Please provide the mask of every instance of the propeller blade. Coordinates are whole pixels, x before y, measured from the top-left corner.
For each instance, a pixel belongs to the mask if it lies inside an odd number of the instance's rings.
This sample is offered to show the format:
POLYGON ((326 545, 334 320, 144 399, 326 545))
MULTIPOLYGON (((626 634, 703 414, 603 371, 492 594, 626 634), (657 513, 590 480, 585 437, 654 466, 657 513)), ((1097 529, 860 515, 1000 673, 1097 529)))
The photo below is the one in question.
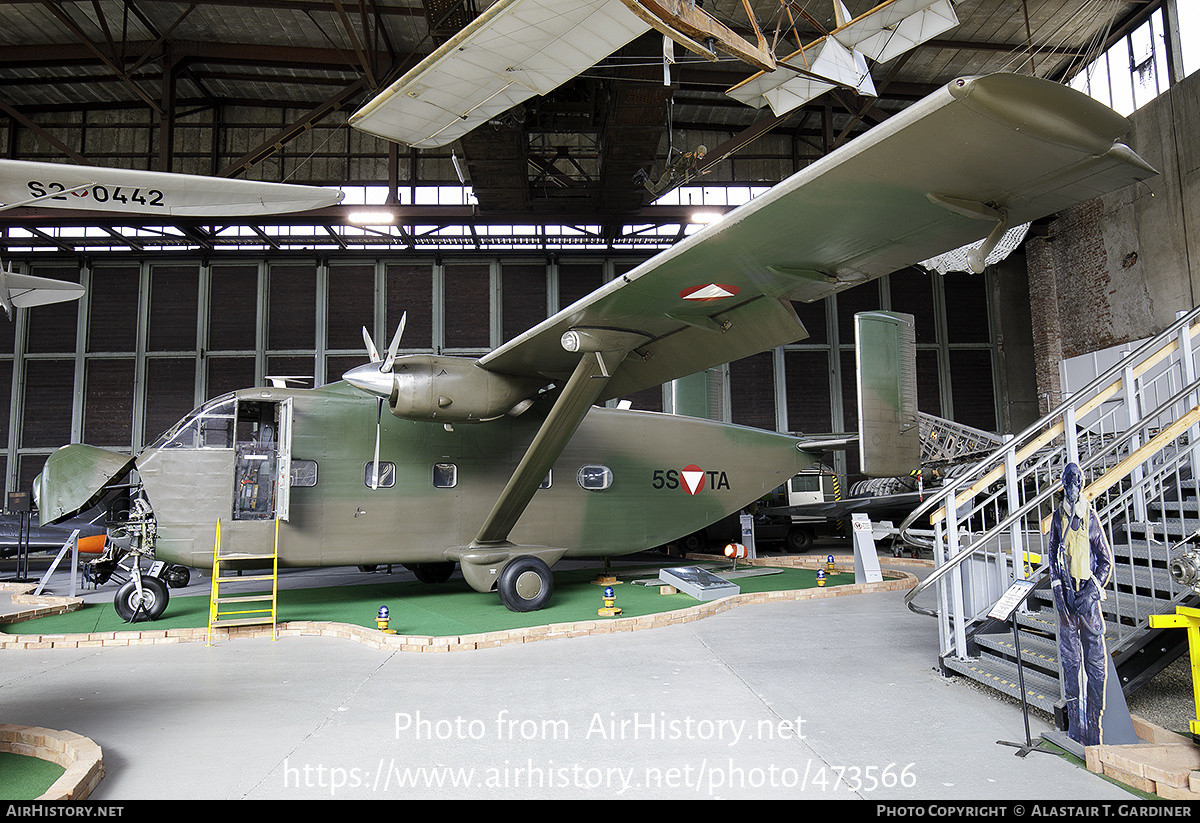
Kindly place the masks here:
POLYGON ((389 372, 393 366, 406 323, 407 312, 403 312, 396 332, 389 346, 386 358, 380 369, 382 372, 389 372))
POLYGON ((378 400, 377 417, 377 423, 373 463, 373 467, 371 487, 374 490, 378 489, 379 479, 379 462, 380 440, 381 425, 382 399, 378 400))
POLYGON ((365 326, 363 326, 362 331, 364 343, 365 345, 371 362, 376 362, 380 359, 377 350, 369 332, 365 326))

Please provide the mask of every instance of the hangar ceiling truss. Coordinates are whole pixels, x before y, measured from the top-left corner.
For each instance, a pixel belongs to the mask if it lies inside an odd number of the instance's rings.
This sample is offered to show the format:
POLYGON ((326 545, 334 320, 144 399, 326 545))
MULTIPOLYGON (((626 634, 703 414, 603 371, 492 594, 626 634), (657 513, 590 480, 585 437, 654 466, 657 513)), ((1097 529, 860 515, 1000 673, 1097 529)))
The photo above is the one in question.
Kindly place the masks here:
MULTIPOLYGON (((0 212, 0 254, 231 248, 366 250, 431 247, 628 247, 670 244, 685 232, 692 216, 682 206, 657 204, 641 181, 662 171, 671 153, 708 145, 698 182, 713 185, 770 185, 957 76, 1005 69, 1065 80, 1100 50, 1142 23, 1165 0, 955 0, 960 26, 872 69, 876 98, 836 89, 783 116, 751 108, 724 93, 757 69, 739 61, 680 57, 665 79, 660 35, 643 37, 578 78, 478 129, 445 150, 415 150, 349 129, 347 116, 490 6, 486 0, 10 0, 0 5, 0 128, 5 157, 317 184, 379 188, 396 221, 392 225, 351 228, 350 206, 270 221, 221 226, 180 220, 163 227, 33 207, 0 212), (469 203, 424 202, 417 194, 424 187, 464 185, 474 193, 469 203)), ((753 0, 756 22, 784 55, 833 27, 831 0, 753 0)), ((754 39, 741 0, 709 0, 704 8, 739 33, 754 39)), ((844 0, 854 16, 869 10, 878 0, 844 0)))

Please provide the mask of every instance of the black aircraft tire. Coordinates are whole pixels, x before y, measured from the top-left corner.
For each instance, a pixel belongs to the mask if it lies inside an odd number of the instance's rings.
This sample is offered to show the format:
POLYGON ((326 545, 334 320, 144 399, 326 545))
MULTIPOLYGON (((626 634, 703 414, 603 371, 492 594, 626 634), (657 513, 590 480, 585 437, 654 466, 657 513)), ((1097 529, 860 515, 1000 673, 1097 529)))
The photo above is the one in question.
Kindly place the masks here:
POLYGON ((118 590, 114 599, 114 606, 121 619, 128 623, 132 622, 153 621, 162 615, 166 608, 169 600, 169 591, 167 585, 157 578, 146 576, 141 578, 142 586, 142 596, 139 602, 136 582, 132 579, 123 584, 118 590))
POLYGON ((164 578, 170 588, 183 588, 187 586, 190 581, 190 572, 187 567, 179 565, 174 565, 167 568, 164 574, 164 578))
POLYGON ((434 562, 428 563, 415 564, 412 568, 413 573, 420 582, 428 584, 436 584, 446 582, 453 574, 457 565, 453 562, 434 562))
POLYGON ((509 610, 517 612, 529 612, 539 610, 547 605, 553 593, 554 583, 552 573, 545 562, 534 556, 523 556, 510 561, 501 572, 497 585, 498 594, 502 602, 509 610))
POLYGON ((786 537, 786 545, 789 553, 805 553, 814 544, 815 536, 810 527, 804 526, 792 526, 788 531, 786 537))

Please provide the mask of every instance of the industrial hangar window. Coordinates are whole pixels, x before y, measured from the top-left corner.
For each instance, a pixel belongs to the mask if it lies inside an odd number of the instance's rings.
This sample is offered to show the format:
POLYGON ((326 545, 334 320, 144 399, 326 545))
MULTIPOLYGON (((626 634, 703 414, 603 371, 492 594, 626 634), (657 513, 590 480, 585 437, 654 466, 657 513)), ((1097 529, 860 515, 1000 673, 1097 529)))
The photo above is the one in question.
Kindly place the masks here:
MULTIPOLYGON (((119 450, 142 448, 208 398, 265 382, 265 375, 308 376, 312 385, 336 382, 347 369, 364 363, 361 327, 367 324, 380 346, 387 346, 403 311, 408 315, 401 351, 479 350, 489 326, 491 341, 508 340, 621 271, 627 261, 543 260, 519 255, 493 260, 487 277, 477 258, 440 264, 431 257, 406 262, 347 260, 329 264, 292 260, 203 263, 114 260, 94 267, 40 263, 29 273, 87 283, 85 300, 25 309, 27 335, 15 335, 16 323, 0 336, 0 394, 11 414, 0 416, 0 468, 13 488, 28 488, 51 451, 73 439, 119 450), (63 387, 82 388, 81 401, 63 387), (467 286, 471 293, 447 294, 467 286)), ((778 352, 735 362, 715 372, 710 413, 718 419, 809 433, 854 431, 856 424, 852 319, 856 310, 883 308, 916 314, 920 410, 989 430, 1001 425, 1000 365, 990 325, 990 280, 972 275, 933 276, 909 270, 811 304, 795 305, 811 336, 778 352)), ((656 387, 631 397, 635 409, 658 411, 672 394, 656 387)), ((196 430, 193 448, 212 448, 228 434, 196 430)))

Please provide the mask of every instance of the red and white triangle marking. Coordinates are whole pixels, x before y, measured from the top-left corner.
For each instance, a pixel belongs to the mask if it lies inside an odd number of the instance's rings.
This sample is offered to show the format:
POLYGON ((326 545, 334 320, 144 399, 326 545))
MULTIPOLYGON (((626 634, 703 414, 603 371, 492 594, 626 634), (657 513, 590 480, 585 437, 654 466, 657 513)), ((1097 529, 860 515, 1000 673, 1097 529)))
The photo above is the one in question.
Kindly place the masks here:
POLYGON ((680 292, 680 297, 684 299, 698 302, 720 300, 735 296, 740 292, 739 288, 732 285, 711 283, 692 287, 680 292))
POLYGON ((696 465, 689 465, 681 470, 681 477, 684 489, 689 495, 695 495, 704 488, 705 472, 696 465))

